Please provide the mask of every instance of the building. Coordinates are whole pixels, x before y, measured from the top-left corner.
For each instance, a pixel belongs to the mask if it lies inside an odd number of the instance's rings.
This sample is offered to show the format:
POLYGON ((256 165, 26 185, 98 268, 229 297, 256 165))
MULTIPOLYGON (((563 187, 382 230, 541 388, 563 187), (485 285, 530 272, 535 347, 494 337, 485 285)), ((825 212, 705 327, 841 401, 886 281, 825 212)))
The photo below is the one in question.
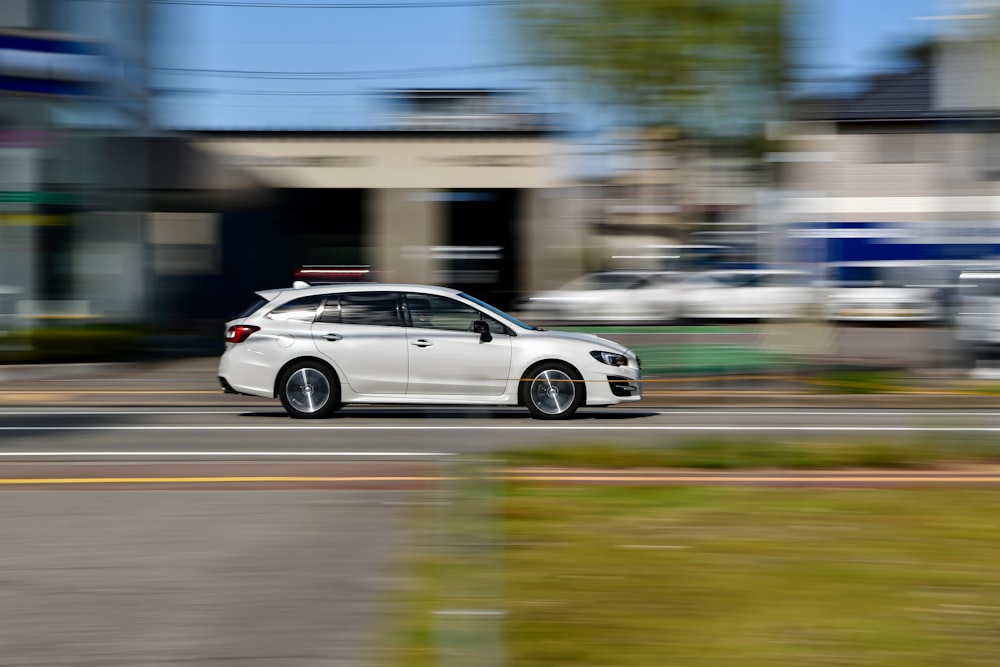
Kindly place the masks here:
POLYGON ((205 131, 186 133, 190 146, 262 184, 270 192, 269 203, 240 211, 204 211, 217 227, 220 257, 219 291, 226 301, 244 299, 254 289, 289 283, 296 267, 304 264, 367 265, 376 280, 441 284, 467 290, 504 308, 521 294, 580 273, 581 228, 557 165, 562 148, 541 117, 510 110, 508 95, 483 91, 417 91, 399 91, 393 95, 392 128, 367 131, 205 131))
POLYGON ((795 238, 808 238, 814 249, 809 258, 830 261, 903 258, 962 259, 993 253, 991 245, 1000 239, 1000 97, 987 82, 996 80, 996 41, 953 36, 939 43, 909 69, 872 78, 860 92, 847 97, 805 100, 798 108, 795 121, 782 126, 780 136, 787 141, 787 151, 773 156, 781 162, 783 194, 774 216, 775 224, 784 227, 792 240, 783 255, 788 259, 803 255, 795 238))

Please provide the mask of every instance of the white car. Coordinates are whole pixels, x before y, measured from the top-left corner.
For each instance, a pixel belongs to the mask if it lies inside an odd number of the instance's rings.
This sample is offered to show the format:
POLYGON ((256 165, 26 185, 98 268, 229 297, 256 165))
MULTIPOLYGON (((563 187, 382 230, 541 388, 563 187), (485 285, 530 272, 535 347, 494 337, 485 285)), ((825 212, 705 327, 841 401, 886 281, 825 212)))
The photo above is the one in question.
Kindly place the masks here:
POLYGON ((628 322, 673 320, 677 307, 677 283, 684 274, 670 271, 616 270, 586 274, 556 289, 537 293, 520 300, 515 307, 522 317, 545 321, 628 322))
POLYGON ((875 262, 851 262, 829 265, 827 269, 827 316, 830 321, 845 322, 891 323, 898 322, 936 322, 947 318, 941 291, 947 287, 947 280, 941 267, 914 262, 894 261, 875 262))
POLYGON ((679 316, 684 319, 749 319, 794 318, 806 316, 818 297, 807 273, 793 270, 769 269, 707 270, 693 274, 679 284, 680 294, 679 316))
POLYGON ((371 283, 296 287, 257 292, 258 300, 226 324, 226 348, 219 362, 219 379, 224 392, 279 398, 286 411, 295 418, 324 418, 346 403, 411 404, 524 405, 535 419, 568 419, 581 405, 602 406, 641 400, 639 359, 623 345, 591 335, 537 329, 458 290, 433 286, 371 283))

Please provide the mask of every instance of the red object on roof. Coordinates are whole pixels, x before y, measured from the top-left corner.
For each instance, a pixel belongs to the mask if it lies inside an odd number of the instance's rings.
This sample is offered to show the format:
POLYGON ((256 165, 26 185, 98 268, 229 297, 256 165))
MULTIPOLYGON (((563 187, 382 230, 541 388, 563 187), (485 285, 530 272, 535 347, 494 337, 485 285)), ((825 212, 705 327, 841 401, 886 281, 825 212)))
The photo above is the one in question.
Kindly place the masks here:
POLYGON ((370 279, 370 267, 366 265, 305 265, 298 268, 294 274, 294 280, 305 282, 311 285, 331 284, 366 281, 370 279))

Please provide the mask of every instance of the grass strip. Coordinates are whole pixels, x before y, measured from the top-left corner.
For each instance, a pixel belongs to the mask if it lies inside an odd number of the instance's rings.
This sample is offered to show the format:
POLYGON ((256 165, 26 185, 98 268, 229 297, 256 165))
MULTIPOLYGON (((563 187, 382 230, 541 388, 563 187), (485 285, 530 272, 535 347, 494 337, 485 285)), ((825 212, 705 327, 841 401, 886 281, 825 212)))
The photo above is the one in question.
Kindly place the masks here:
POLYGON ((729 469, 795 469, 806 470, 855 468, 916 469, 950 465, 1000 463, 1000 441, 986 436, 966 433, 949 435, 947 440, 935 437, 860 438, 856 440, 779 440, 719 436, 680 442, 654 443, 645 446, 602 443, 519 449, 506 452, 500 457, 510 466, 594 467, 599 468, 682 468, 720 470, 729 469))
POLYGON ((385 667, 508 665, 543 667, 684 665, 688 667, 750 667, 846 665, 862 667, 927 667, 1000 664, 1000 571, 995 558, 1000 542, 995 520, 1000 508, 1000 492, 985 490, 813 489, 557 487, 511 483, 490 498, 463 494, 452 500, 492 509, 491 519, 451 503, 434 524, 433 548, 415 555, 405 591, 405 614, 396 618, 385 667))

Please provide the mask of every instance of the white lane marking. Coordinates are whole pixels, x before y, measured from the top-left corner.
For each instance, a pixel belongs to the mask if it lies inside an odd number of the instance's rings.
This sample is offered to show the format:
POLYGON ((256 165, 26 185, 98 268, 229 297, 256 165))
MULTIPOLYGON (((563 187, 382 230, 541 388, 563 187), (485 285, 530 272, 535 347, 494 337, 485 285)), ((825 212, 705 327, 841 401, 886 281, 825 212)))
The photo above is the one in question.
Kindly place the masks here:
POLYGON ((126 456, 131 457, 175 457, 179 456, 190 457, 443 457, 455 455, 451 452, 342 452, 320 451, 315 452, 293 451, 133 451, 126 450, 118 451, 68 451, 20 452, 0 452, 0 457, 63 457, 67 456, 80 457, 126 456))
POLYGON ((465 424, 461 425, 343 425, 318 426, 298 425, 176 425, 64 426, 0 426, 0 431, 251 431, 454 431, 613 431, 617 432, 632 431, 817 431, 840 432, 866 431, 931 432, 1000 432, 1000 427, 894 426, 797 425, 781 426, 757 425, 650 425, 642 426, 564 425, 514 426, 465 424))

